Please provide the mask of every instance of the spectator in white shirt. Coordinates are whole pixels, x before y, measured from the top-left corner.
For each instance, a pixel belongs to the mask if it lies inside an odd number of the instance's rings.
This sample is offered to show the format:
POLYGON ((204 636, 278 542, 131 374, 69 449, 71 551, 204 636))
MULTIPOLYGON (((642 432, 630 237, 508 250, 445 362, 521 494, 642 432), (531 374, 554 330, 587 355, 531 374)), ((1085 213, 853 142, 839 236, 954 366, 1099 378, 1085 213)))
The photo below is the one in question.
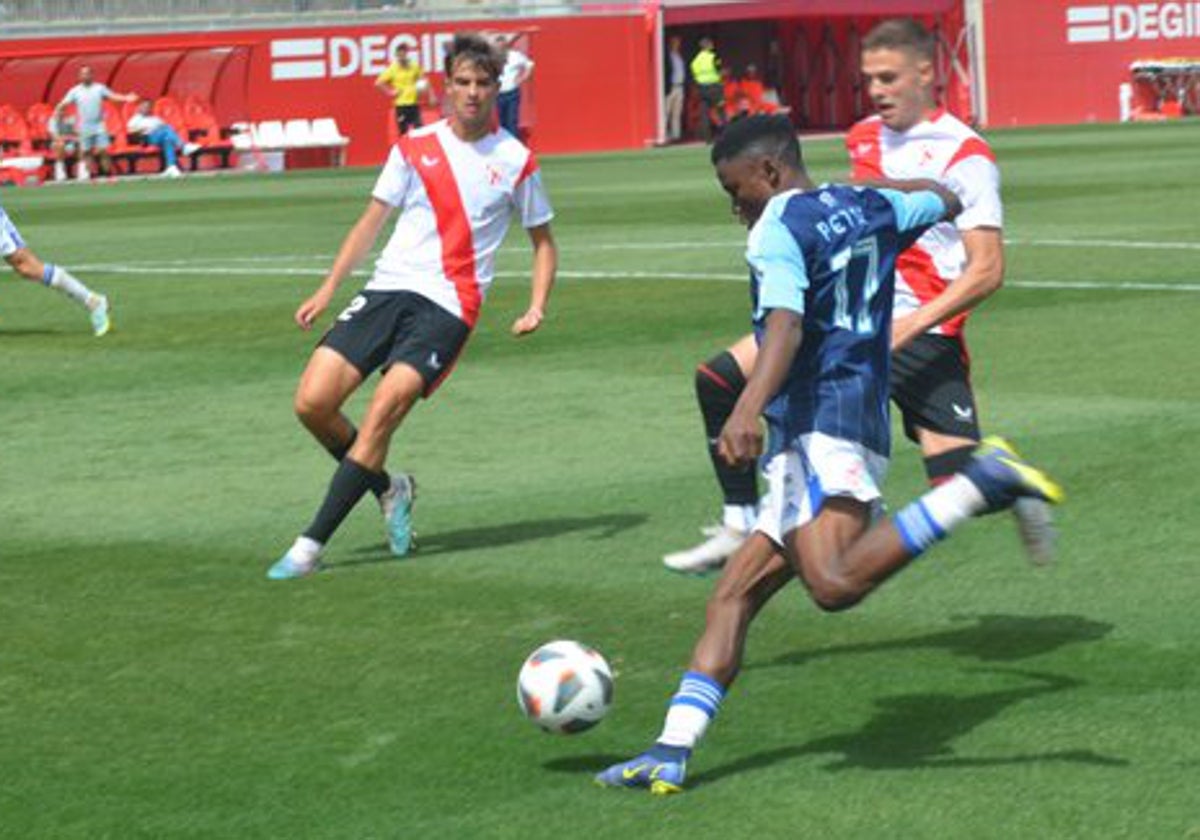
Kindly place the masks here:
POLYGON ((521 85, 527 81, 533 72, 534 62, 526 55, 515 48, 518 35, 514 34, 510 36, 498 36, 498 44, 504 49, 505 61, 499 82, 499 92, 496 105, 500 125, 515 137, 520 138, 519 120, 520 116, 521 85))
POLYGON ((180 177, 182 173, 178 166, 178 156, 180 152, 186 155, 194 153, 198 148, 197 144, 188 143, 183 140, 175 129, 159 116, 153 114, 150 100, 143 100, 138 106, 137 110, 127 122, 127 131, 132 135, 140 135, 146 144, 158 147, 163 158, 164 168, 161 174, 166 177, 180 177))

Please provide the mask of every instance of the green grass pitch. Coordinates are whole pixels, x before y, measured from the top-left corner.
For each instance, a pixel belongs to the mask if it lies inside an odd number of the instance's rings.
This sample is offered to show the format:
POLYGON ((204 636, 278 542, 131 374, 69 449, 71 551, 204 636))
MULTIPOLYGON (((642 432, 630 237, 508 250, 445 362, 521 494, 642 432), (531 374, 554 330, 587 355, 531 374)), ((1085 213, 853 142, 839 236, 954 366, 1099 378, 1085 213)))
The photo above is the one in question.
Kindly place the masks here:
MULTIPOLYGON (((821 615, 798 588, 784 591, 752 631, 745 672, 691 765, 691 790, 670 800, 592 787, 591 774, 649 744, 700 626, 711 580, 670 576, 660 555, 692 543, 718 510, 691 389, 693 366, 745 330, 749 319, 739 229, 700 148, 543 160, 562 256, 562 277, 542 332, 518 342, 506 330, 527 300, 528 245, 515 229, 500 258, 500 275, 462 365, 433 401, 420 407, 395 441, 391 462, 417 474, 419 553, 401 562, 388 557, 377 510, 364 502, 329 547, 330 572, 300 582, 268 583, 263 574, 313 513, 333 466, 291 416, 291 391, 314 340, 290 323, 367 199, 373 170, 5 191, 3 202, 34 249, 112 296, 116 332, 93 340, 83 314, 57 295, 7 276, 0 285, 0 830, 2 838, 427 838, 463 837, 1188 838, 1200 837, 1200 658, 1196 620, 1200 495, 1200 226, 1200 124, 995 132, 1007 206, 1008 285, 976 314, 969 331, 984 427, 1005 433, 1067 485, 1060 562, 1047 570, 1028 567, 1006 515, 969 525, 849 614, 821 615), (520 717, 513 684, 523 657, 540 642, 575 637, 604 651, 617 672, 616 705, 604 724, 573 739, 543 735, 520 717)), ((895 506, 923 487, 916 449, 898 439, 887 494, 895 506)), ((805 146, 815 176, 834 179, 846 170, 839 142, 819 139, 805 146)))

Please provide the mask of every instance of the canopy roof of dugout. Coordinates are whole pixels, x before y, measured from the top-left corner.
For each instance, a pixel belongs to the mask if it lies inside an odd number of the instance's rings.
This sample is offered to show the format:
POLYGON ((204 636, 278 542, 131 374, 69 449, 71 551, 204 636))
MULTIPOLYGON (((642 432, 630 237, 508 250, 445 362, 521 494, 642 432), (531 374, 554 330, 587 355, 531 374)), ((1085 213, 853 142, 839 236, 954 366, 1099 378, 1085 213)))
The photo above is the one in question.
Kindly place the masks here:
POLYGON ((959 6, 960 0, 662 0, 663 24, 671 26, 741 20, 842 16, 886 16, 942 14, 959 6))

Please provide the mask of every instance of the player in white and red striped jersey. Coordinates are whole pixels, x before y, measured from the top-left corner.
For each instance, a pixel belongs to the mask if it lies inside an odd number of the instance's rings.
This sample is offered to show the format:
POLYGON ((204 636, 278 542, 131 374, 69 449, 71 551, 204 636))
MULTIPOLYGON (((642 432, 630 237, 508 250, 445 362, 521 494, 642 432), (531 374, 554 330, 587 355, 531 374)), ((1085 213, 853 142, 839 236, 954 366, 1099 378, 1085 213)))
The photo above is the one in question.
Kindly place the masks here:
MULTIPOLYGON (((897 263, 892 346, 891 397, 902 413, 906 435, 921 446, 928 481, 936 485, 965 467, 980 438, 976 405, 969 379, 969 359, 962 333, 969 311, 1001 287, 1004 266, 999 172, 989 146, 976 132, 938 106, 934 95, 936 39, 916 21, 904 18, 883 21, 862 41, 861 68, 876 114, 853 126, 846 139, 854 179, 859 181, 929 179, 944 183, 958 195, 965 208, 955 221, 938 224, 901 256, 897 263)), ((714 444, 758 356, 753 336, 747 336, 698 367, 696 385, 714 466, 725 497, 723 520, 699 546, 664 556, 664 565, 675 571, 702 572, 724 564, 752 528, 758 489, 753 472, 733 471, 716 456, 714 444)), ((1035 562, 1045 562, 1052 552, 1055 535, 1047 504, 1024 500, 1014 508, 1023 541, 1035 562)))
POLYGON ((555 277, 557 254, 549 223, 553 215, 534 156, 515 136, 494 127, 493 115, 503 61, 489 40, 477 35, 457 35, 445 62, 450 118, 402 136, 377 180, 371 202, 345 240, 325 281, 297 310, 294 320, 306 331, 328 307, 337 289, 371 248, 393 209, 401 215, 367 285, 343 310, 312 355, 295 394, 295 410, 302 423, 339 463, 325 498, 308 528, 267 574, 272 580, 300 577, 316 571, 326 543, 350 511, 369 490, 377 496, 384 512, 391 552, 403 556, 412 546, 411 507, 415 489, 411 477, 401 473, 389 478, 384 466, 391 438, 420 396, 429 397, 451 370, 476 323, 494 273, 495 255, 515 213, 528 231, 534 252, 529 309, 511 325, 515 337, 538 330, 555 277), (359 430, 341 411, 346 400, 376 368, 383 371, 359 430))

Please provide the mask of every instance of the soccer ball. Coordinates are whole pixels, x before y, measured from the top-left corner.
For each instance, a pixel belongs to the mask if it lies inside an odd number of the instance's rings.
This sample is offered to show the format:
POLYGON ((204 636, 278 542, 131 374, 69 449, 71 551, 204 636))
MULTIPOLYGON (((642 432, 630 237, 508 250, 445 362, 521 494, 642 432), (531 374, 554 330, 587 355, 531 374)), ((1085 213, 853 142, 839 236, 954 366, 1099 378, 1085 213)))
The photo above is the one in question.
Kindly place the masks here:
POLYGON ((423 77, 416 81, 415 87, 418 94, 424 94, 428 92, 429 88, 429 81, 423 77))
POLYGON ((576 641, 559 640, 542 645, 527 658, 522 667, 517 682, 517 699, 526 716, 545 731, 560 734, 573 734, 587 730, 603 719, 611 705, 613 697, 613 677, 607 661, 596 651, 576 641))

